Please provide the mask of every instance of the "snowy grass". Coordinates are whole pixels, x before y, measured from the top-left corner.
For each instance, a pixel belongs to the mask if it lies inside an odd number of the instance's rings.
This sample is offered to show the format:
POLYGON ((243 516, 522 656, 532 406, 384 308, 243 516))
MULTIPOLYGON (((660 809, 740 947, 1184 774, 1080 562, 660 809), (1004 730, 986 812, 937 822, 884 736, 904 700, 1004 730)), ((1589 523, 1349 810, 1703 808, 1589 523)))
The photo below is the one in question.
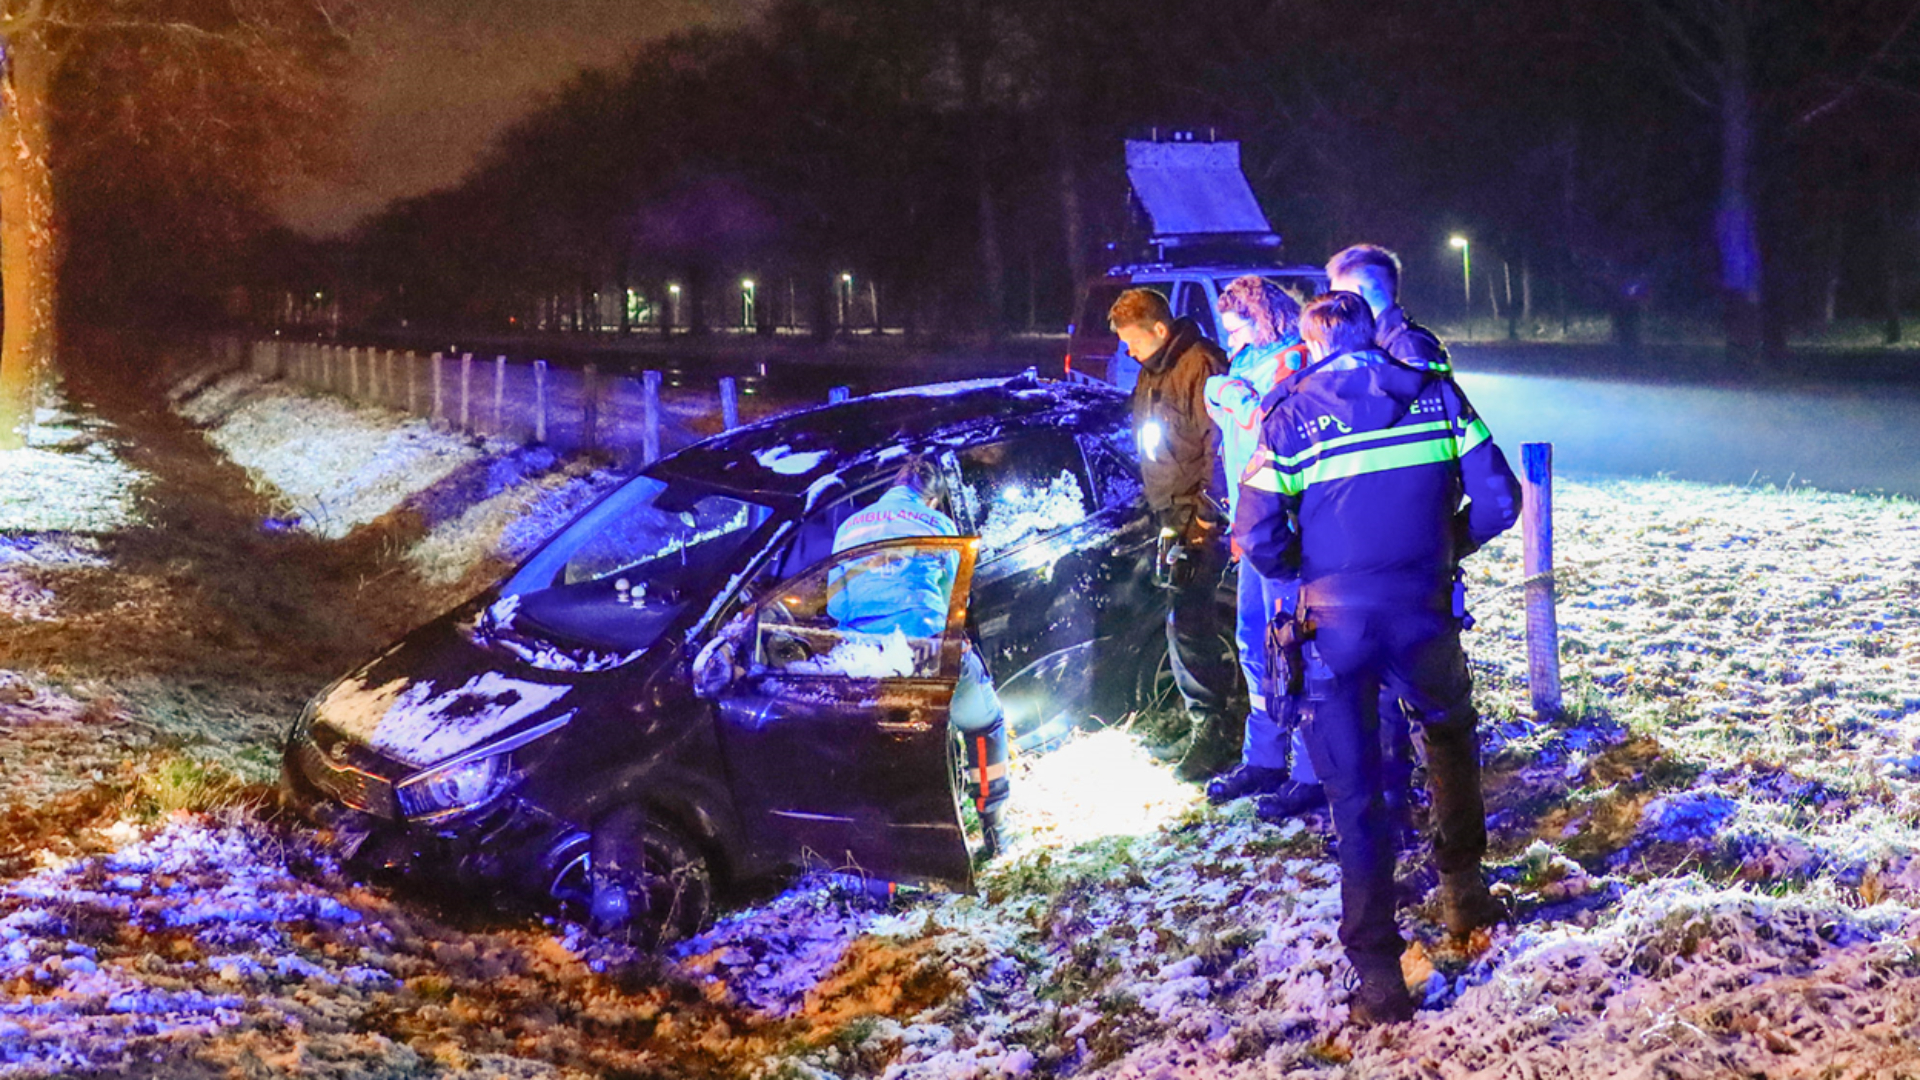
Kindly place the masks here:
POLYGON ((46 571, 105 566, 100 540, 140 522, 137 499, 148 478, 124 462, 110 431, 98 421, 70 412, 56 395, 52 405, 39 408, 25 448, 0 451, 0 621, 45 622, 58 617, 58 595, 45 581, 46 571))
POLYGON ((38 408, 27 448, 0 451, 0 563, 15 561, 59 561, 66 546, 60 538, 32 534, 106 535, 139 522, 135 498, 144 477, 122 461, 110 432, 98 422, 75 415, 62 407, 38 408))
POLYGON ((300 525, 328 539, 338 539, 398 508, 407 497, 425 489, 463 465, 483 459, 489 448, 473 438, 439 431, 425 421, 384 410, 357 408, 337 399, 304 395, 284 384, 260 382, 251 372, 226 375, 184 401, 178 408, 184 417, 207 426, 209 440, 256 479, 257 487, 296 514, 300 525))
POLYGON ((428 585, 478 587, 488 577, 523 559, 555 531, 624 478, 587 459, 559 460, 546 453, 516 457, 507 445, 439 431, 426 422, 390 410, 356 407, 335 398, 307 394, 291 384, 265 381, 248 371, 187 380, 176 387, 180 415, 207 428, 209 440, 252 475, 258 488, 287 510, 294 525, 335 540, 394 511, 417 506, 428 520, 428 531, 405 547, 406 564, 428 585), (483 467, 486 473, 448 493, 457 503, 450 508, 435 486, 455 480, 463 470, 483 467))
MULTIPOLYGON (((15 744, 71 749, 77 793, 89 769, 115 800, 75 806, 96 824, 85 844, 57 845, 0 900, 0 1074, 55 1075, 164 1059, 212 1074, 649 1075, 934 1078, 1006 1077, 1899 1076, 1920 1058, 1920 829, 1920 506, 1897 500, 1648 481, 1562 481, 1556 494, 1567 716, 1545 723, 1527 715, 1518 536, 1503 538, 1469 563, 1480 628, 1468 635, 1485 723, 1495 875, 1520 924, 1463 942, 1447 939, 1413 888, 1401 922, 1413 943, 1402 969, 1426 1005, 1412 1023, 1365 1034, 1346 1028, 1348 970, 1337 945, 1338 873, 1320 826, 1260 824, 1245 806, 1211 809, 1119 731, 1078 736, 1054 754, 1016 761, 1017 843, 971 896, 881 889, 843 876, 815 875, 767 902, 733 912, 656 969, 565 926, 459 930, 340 880, 292 839, 250 825, 160 813, 213 806, 270 767, 274 703, 215 709, 185 689, 116 687, 121 699, 168 718, 158 737, 84 722, 100 709, 29 679, 0 683, 0 721, 15 744), (134 761, 165 765, 151 780, 128 770, 134 761)), ((503 492, 446 519, 414 552, 423 576, 458 575, 549 530, 608 481, 578 466, 503 492)), ((220 382, 185 400, 232 421, 266 392, 220 382)))

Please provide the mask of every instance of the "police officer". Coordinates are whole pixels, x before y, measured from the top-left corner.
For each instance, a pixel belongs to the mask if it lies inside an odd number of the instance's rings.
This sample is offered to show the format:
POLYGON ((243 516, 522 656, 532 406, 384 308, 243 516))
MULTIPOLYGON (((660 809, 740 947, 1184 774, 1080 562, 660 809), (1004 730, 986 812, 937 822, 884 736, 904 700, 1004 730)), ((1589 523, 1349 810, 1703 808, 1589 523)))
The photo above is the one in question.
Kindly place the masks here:
POLYGON ((1227 713, 1228 699, 1238 675, 1224 641, 1220 604, 1216 597, 1227 562, 1227 536, 1218 498, 1208 490, 1217 473, 1218 431, 1207 412, 1205 389, 1208 378, 1228 372, 1227 359, 1190 318, 1174 319, 1165 297, 1151 289, 1136 288, 1123 291, 1109 309, 1109 324, 1141 367, 1131 398, 1146 500, 1160 522, 1169 582, 1175 591, 1167 628, 1170 658, 1189 718, 1189 732, 1175 771, 1181 779, 1197 783, 1234 765, 1240 758, 1243 725, 1227 713))
POLYGON ((1326 263, 1330 290, 1356 293, 1366 301, 1375 321, 1374 345, 1395 361, 1414 369, 1442 374, 1451 373, 1450 360, 1444 347, 1433 333, 1410 319, 1397 299, 1401 266, 1397 255, 1386 248, 1371 244, 1357 244, 1344 249, 1326 263))
MULTIPOLYGON (((1438 337, 1426 328, 1412 321, 1399 302, 1398 287, 1402 269, 1397 254, 1376 244, 1351 245, 1334 255, 1326 264, 1330 290, 1355 293, 1365 300, 1374 318, 1374 346, 1396 362, 1415 370, 1451 378, 1450 357, 1438 337)), ((1388 801, 1396 835, 1404 835, 1408 828, 1408 791, 1414 767, 1409 718, 1403 705, 1389 697, 1381 701, 1388 801)), ((1464 615, 1464 587, 1458 589, 1458 612, 1464 615)))
POLYGON ((1433 828, 1432 846, 1447 930, 1462 935, 1503 917, 1481 874, 1486 835, 1471 684, 1452 606, 1456 563, 1511 525, 1518 515, 1519 486, 1487 430, 1452 380, 1397 364, 1374 347, 1374 316, 1360 295, 1335 292, 1308 305, 1300 320, 1311 358, 1290 394, 1275 403, 1263 419, 1261 440, 1239 497, 1234 539, 1255 568, 1273 576, 1297 567, 1301 582, 1300 611, 1291 637, 1300 641, 1306 743, 1331 803, 1342 871, 1341 941, 1360 979, 1351 1007, 1359 1024, 1404 1021, 1415 1010, 1398 965, 1404 943, 1395 923, 1394 844, 1384 788, 1379 701, 1383 685, 1408 706, 1425 731, 1433 828))
MULTIPOLYGON (((827 610, 843 626, 865 633, 883 634, 898 629, 915 638, 934 638, 945 630, 955 567, 950 557, 932 554, 898 561, 883 569, 869 569, 838 581, 827 610)), ((977 651, 969 645, 964 652, 959 678, 949 709, 950 722, 964 743, 967 776, 981 822, 987 858, 997 856, 1006 846, 1004 807, 1010 795, 1008 772, 1009 751, 1004 709, 977 651)), ((891 539, 959 535, 956 522, 939 508, 945 497, 945 484, 936 464, 916 457, 900 467, 888 489, 873 504, 853 514, 835 530, 834 554, 865 544, 891 539)))

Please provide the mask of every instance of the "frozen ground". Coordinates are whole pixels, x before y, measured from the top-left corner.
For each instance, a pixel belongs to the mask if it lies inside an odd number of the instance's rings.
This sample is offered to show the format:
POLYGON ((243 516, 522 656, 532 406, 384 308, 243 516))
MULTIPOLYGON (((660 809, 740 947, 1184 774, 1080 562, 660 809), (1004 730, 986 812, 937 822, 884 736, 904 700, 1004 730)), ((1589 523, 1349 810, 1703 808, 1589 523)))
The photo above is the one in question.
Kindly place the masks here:
MULTIPOLYGON (((1428 1004, 1412 1023, 1357 1036, 1345 1028, 1347 970, 1334 943, 1338 877, 1320 824, 1268 828, 1242 809, 1209 810, 1118 731, 1083 734, 1054 754, 1018 762, 1019 839, 972 898, 905 892, 886 900, 846 878, 819 877, 729 916, 660 965, 589 941, 573 926, 457 918, 343 879, 302 832, 126 774, 156 737, 103 709, 91 685, 37 668, 0 675, 0 764, 17 793, 0 819, 0 1075, 1002 1077, 1905 1076, 1920 1073, 1920 829, 1920 507, 1904 501, 1650 481, 1562 482, 1556 501, 1569 716, 1550 725, 1526 718, 1517 540, 1501 540, 1470 563, 1479 628, 1469 635, 1483 707, 1495 872, 1520 921, 1468 942, 1447 941, 1432 921, 1416 859, 1406 863, 1407 974, 1428 1004)), ((117 524, 86 531, 0 511, 5 550, 111 564, 117 524)), ((26 580, 48 596, 0 608, 0 629, 63 619, 62 576, 35 562, 26 580)), ((594 475, 555 466, 540 488, 579 494, 594 475)), ((509 534, 514 505, 545 505, 529 487, 487 519, 509 534)), ((134 505, 133 471, 97 505, 134 505)), ((233 741, 271 742, 270 730, 230 724, 233 741)), ((164 597, 128 597, 127 618, 164 597)))

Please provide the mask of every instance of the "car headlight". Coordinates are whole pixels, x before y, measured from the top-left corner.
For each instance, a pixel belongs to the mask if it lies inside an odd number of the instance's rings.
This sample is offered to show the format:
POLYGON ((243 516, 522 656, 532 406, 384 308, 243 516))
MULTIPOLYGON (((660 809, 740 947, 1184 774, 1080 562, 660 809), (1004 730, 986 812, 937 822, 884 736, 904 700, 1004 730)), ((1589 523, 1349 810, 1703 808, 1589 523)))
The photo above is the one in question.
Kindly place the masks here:
POLYGON ((506 785, 510 772, 509 754, 499 753, 462 761, 451 762, 408 778, 397 785, 396 792, 402 812, 410 819, 429 821, 450 817, 476 808, 492 800, 506 785))

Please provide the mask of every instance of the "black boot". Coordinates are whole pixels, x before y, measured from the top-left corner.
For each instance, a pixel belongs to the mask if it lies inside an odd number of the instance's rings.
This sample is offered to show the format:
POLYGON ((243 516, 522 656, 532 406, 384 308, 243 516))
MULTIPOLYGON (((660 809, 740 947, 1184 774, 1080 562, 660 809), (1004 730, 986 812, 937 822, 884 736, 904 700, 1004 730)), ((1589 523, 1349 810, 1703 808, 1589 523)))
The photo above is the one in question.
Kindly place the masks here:
POLYGON ((1465 936, 1478 929, 1510 921, 1507 911, 1489 891, 1480 868, 1476 866, 1467 870, 1441 874, 1440 891, 1443 923, 1452 935, 1465 936))
POLYGON ((1230 768, 1239 761, 1244 737, 1244 723, 1222 714, 1206 713, 1195 716, 1192 740, 1176 766, 1175 773, 1180 780, 1192 783, 1201 782, 1230 768))
POLYGON ((1244 763, 1210 781, 1206 788, 1209 802, 1218 805, 1250 796, 1267 794, 1280 790, 1287 782, 1290 770, 1283 768, 1272 768, 1244 763))
POLYGON ((1416 1005, 1406 986, 1397 956, 1366 957, 1349 955, 1360 981, 1350 1000, 1350 1019, 1359 1027, 1371 1027, 1410 1020, 1415 1013, 1416 1005))
POLYGON ((1183 759, 1193 743, 1193 732, 1189 730, 1170 741, 1156 744, 1149 743, 1147 747, 1149 755, 1159 762, 1176 763, 1183 759))
POLYGON ((1308 814, 1327 811, 1328 805, 1324 787, 1318 783, 1308 784, 1289 782, 1276 791, 1260 797, 1256 804, 1256 816, 1261 820, 1274 825, 1308 814))

